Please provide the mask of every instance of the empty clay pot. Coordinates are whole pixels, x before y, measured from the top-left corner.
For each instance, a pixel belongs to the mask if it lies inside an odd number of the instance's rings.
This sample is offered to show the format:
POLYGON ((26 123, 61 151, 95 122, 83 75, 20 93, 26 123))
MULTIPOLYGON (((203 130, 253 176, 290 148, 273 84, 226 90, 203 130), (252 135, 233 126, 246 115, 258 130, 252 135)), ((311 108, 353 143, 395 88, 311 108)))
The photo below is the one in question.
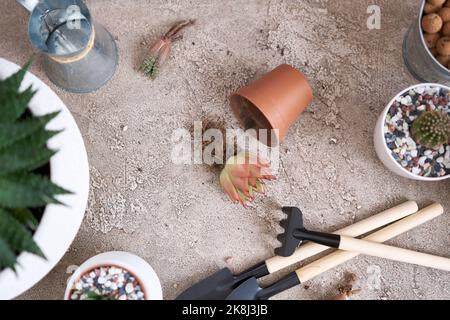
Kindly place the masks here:
POLYGON ((240 89, 230 97, 231 108, 245 130, 252 129, 278 129, 275 137, 269 134, 268 139, 263 139, 259 136, 260 141, 265 143, 270 146, 274 146, 283 140, 289 129, 295 122, 300 115, 312 101, 313 96, 313 92, 307 80, 303 74, 294 68, 284 63, 254 82, 240 89))

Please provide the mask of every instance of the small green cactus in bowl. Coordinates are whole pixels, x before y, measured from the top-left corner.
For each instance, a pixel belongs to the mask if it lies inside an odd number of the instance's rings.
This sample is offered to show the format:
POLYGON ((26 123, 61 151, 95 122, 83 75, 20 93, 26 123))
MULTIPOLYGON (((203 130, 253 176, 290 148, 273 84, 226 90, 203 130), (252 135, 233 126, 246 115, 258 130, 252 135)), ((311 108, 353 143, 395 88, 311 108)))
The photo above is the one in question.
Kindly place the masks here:
POLYGON ((417 143, 427 148, 437 150, 443 145, 450 142, 450 117, 447 113, 440 111, 426 111, 417 118, 412 125, 412 136, 417 143))

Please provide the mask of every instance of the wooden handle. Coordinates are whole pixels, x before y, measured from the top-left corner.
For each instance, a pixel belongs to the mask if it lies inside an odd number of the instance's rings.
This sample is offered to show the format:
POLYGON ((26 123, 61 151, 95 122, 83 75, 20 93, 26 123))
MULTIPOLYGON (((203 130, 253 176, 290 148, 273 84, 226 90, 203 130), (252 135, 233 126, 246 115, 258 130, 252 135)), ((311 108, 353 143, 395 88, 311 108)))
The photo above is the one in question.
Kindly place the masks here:
POLYGON ((341 240, 339 249, 382 258, 402 262, 424 266, 443 270, 450 271, 450 259, 433 255, 396 247, 378 243, 370 241, 357 239, 344 236, 341 236, 341 240))
MULTIPOLYGON (((439 216, 444 212, 443 207, 439 204, 433 204, 412 215, 390 225, 364 238, 365 241, 380 242, 384 242, 389 240, 418 226, 423 224, 439 216)), ((297 270, 296 272, 299 279, 302 283, 311 279, 329 270, 358 256, 360 253, 347 251, 338 250, 297 270)))
MULTIPOLYGON (((335 232, 337 234, 353 237, 357 237, 408 216, 418 211, 418 206, 416 202, 412 201, 408 201, 404 203, 363 220, 335 232)), ((266 260, 266 264, 268 269, 271 274, 276 272, 329 249, 329 247, 312 243, 307 243, 296 250, 294 254, 289 257, 276 257, 266 260)))

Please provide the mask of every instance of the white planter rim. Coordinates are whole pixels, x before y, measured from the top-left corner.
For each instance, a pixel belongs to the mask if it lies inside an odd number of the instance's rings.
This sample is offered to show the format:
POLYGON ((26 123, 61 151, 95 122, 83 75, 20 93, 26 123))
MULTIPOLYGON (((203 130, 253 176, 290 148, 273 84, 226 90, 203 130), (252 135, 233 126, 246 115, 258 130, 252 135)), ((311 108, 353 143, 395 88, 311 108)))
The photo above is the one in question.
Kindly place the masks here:
POLYGON ((85 274, 99 267, 118 267, 128 271, 137 279, 144 293, 145 300, 162 300, 163 297, 161 285, 159 278, 153 268, 144 260, 138 256, 131 253, 120 251, 113 251, 102 253, 88 259, 80 266, 77 269, 68 281, 64 297, 65 300, 69 300, 69 296, 72 291, 74 284, 85 274))

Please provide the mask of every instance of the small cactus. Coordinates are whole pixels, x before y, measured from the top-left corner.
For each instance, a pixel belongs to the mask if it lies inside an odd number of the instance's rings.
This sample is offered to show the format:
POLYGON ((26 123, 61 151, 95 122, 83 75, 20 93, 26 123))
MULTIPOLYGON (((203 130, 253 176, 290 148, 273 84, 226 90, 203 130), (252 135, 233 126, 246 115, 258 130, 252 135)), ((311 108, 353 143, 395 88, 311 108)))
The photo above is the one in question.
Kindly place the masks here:
POLYGON ((417 143, 422 145, 427 148, 433 149, 435 150, 440 148, 444 144, 450 141, 450 116, 444 112, 438 111, 428 111, 421 114, 414 122, 412 126, 412 136, 417 143))

